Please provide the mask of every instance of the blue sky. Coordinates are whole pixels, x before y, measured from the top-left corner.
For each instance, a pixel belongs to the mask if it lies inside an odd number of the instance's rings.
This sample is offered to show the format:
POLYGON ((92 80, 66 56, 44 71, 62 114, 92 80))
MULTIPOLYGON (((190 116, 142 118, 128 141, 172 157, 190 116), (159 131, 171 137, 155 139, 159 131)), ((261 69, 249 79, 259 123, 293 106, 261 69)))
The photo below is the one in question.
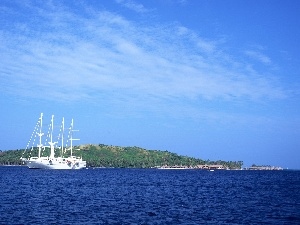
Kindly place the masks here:
POLYGON ((300 103, 299 99, 300 81, 300 47, 300 1, 202 0, 167 0, 145 1, 124 0, 106 1, 61 1, 1 0, 0 5, 0 78, 1 85, 0 100, 1 107, 0 150, 25 148, 39 115, 43 111, 45 121, 49 121, 53 113, 59 124, 63 115, 68 122, 74 117, 75 127, 79 129, 80 144, 104 144, 124 146, 138 146, 148 149, 165 150, 202 159, 243 160, 246 167, 255 164, 272 165, 300 169, 300 103))

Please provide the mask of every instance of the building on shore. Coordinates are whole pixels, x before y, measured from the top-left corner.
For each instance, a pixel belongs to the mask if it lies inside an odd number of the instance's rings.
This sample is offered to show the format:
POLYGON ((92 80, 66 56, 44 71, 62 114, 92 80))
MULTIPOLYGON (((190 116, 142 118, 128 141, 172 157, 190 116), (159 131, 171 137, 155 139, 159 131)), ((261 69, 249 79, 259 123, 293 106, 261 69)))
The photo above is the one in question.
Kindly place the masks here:
POLYGON ((200 169, 215 170, 223 170, 228 169, 222 165, 210 165, 204 164, 206 165, 199 165, 195 168, 200 169))
POLYGON ((282 167, 274 166, 252 166, 248 168, 245 169, 248 170, 283 170, 283 169, 282 167))

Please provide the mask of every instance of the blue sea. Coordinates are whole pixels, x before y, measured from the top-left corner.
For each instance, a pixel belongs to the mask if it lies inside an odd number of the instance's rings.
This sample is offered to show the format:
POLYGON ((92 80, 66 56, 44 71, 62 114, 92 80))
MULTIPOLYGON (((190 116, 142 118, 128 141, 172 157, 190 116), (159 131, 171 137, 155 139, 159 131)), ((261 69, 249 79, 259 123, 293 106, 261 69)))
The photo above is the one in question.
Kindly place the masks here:
POLYGON ((32 170, 22 166, 18 167, 4 166, 0 168, 0 224, 126 224, 171 224, 289 224, 300 224, 300 171, 222 171, 182 170, 134 169, 106 169, 62 170, 32 170))

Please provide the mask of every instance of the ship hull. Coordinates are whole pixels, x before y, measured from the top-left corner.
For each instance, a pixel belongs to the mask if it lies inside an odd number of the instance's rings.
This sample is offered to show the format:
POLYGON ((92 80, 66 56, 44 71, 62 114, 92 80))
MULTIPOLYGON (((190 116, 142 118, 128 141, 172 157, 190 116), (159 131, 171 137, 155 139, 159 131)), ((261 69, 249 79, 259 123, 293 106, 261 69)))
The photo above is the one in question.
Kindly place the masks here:
POLYGON ((58 159, 54 158, 55 159, 47 159, 37 158, 39 159, 34 159, 24 160, 25 164, 31 169, 81 169, 86 168, 86 162, 81 160, 75 160, 71 161, 58 159))

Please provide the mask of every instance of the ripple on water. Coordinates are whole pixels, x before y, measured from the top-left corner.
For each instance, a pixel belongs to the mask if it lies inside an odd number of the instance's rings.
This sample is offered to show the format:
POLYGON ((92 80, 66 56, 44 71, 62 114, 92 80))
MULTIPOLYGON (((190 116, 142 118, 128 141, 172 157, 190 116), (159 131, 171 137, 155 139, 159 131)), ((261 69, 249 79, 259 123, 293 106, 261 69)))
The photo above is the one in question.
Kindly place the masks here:
POLYGON ((93 169, 74 171, 30 170, 24 167, 0 167, 1 172, 0 183, 1 193, 0 224, 198 224, 202 223, 213 224, 300 224, 300 195, 299 191, 300 185, 300 171, 217 171, 213 173, 197 170, 165 170, 143 169, 93 169))

